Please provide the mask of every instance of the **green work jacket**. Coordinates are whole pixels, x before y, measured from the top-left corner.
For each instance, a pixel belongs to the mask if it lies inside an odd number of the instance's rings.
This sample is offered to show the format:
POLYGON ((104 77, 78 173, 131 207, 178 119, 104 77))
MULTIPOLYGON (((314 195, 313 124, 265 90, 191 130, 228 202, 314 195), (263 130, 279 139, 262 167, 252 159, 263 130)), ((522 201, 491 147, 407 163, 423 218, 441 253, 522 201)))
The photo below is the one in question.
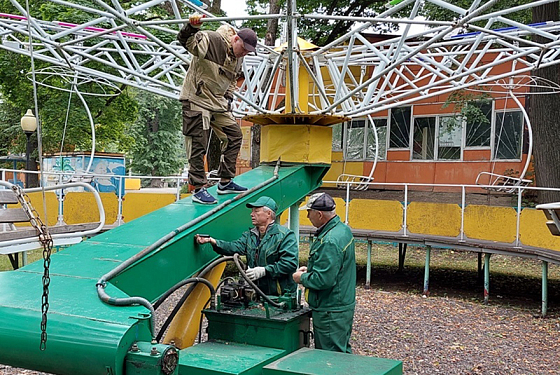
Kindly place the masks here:
POLYGON ((318 311, 347 311, 354 308, 355 304, 356 271, 355 256, 355 245, 353 236, 349 227, 340 221, 340 217, 336 216, 321 229, 311 246, 310 251, 307 272, 301 275, 301 284, 307 288, 307 301, 312 309, 318 311))
POLYGON ((265 267, 266 275, 262 278, 256 281, 257 286, 267 295, 282 295, 286 293, 294 293, 296 290, 296 285, 292 278, 292 274, 296 271, 298 263, 298 247, 294 231, 273 222, 268 228, 263 238, 260 238, 257 228, 253 228, 243 233, 239 239, 231 242, 220 240, 216 240, 215 251, 223 255, 232 255, 236 253, 247 256, 247 266, 253 268, 258 266, 265 267))

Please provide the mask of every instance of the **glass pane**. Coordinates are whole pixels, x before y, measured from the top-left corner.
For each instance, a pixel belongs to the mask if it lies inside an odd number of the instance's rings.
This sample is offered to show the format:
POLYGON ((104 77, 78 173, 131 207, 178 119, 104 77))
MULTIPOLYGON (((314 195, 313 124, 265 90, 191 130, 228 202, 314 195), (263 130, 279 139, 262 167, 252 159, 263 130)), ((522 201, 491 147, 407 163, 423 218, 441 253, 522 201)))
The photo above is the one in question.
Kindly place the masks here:
POLYGON ((434 160, 435 138, 435 131, 436 117, 426 117, 424 118, 415 118, 414 121, 413 146, 413 159, 426 160, 434 160))
POLYGON ((346 160, 360 160, 364 158, 364 132, 365 120, 353 120, 349 123, 347 123, 346 153, 346 160))
POLYGON ((409 148, 409 138, 411 122, 411 107, 406 107, 402 108, 391 109, 390 146, 388 147, 393 148, 409 148))
POLYGON ((521 111, 514 111, 512 112, 500 112, 496 113, 496 128, 494 145, 495 149, 495 159, 521 159, 521 147, 523 124, 523 117, 521 111))
POLYGON ((438 160, 453 160, 460 159, 461 155, 462 131, 462 121, 460 117, 449 116, 447 117, 440 117, 438 140, 438 160))
POLYGON ((490 147, 492 110, 492 101, 486 102, 475 102, 464 107, 463 114, 466 119, 466 147, 490 147))
MULTIPOLYGON (((378 155, 378 160, 386 160, 386 148, 387 126, 387 119, 373 119, 376 129, 377 129, 379 150, 378 155)), ((370 124, 368 127, 367 140, 366 159, 373 160, 375 156, 375 136, 372 129, 370 124)))
POLYGON ((338 123, 340 124, 333 125, 332 128, 332 150, 335 151, 342 151, 342 145, 343 139, 342 135, 343 127, 343 123, 338 123))

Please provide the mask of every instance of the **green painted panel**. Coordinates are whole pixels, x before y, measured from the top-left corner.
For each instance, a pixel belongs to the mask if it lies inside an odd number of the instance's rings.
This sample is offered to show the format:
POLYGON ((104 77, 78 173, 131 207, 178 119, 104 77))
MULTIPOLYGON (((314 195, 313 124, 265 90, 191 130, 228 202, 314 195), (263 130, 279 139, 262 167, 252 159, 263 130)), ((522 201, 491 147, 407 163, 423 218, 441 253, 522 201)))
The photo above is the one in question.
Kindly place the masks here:
POLYGON ((402 375, 402 362, 394 360, 362 356, 307 348, 303 348, 264 367, 261 375, 338 375, 342 374, 349 375, 402 375))
POLYGON ((261 374, 261 370, 263 366, 279 358, 286 353, 282 350, 227 342, 206 342, 181 350, 179 354, 179 375, 211 375, 215 374, 228 375, 254 375, 261 374))

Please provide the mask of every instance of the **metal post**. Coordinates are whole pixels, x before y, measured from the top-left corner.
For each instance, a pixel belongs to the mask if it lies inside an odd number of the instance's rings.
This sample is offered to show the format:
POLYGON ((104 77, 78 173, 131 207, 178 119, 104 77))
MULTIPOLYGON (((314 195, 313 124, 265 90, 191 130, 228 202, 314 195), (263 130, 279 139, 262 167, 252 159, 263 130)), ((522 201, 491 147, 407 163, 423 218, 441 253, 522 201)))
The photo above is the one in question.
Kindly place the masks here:
POLYGON ((299 247, 300 236, 299 231, 299 202, 289 207, 289 228, 294 232, 298 246, 299 247))
POLYGON ((370 288, 371 278, 371 259, 372 245, 372 241, 368 239, 367 244, 367 256, 366 275, 366 281, 365 288, 368 289, 370 288))
POLYGON ((484 259, 484 304, 487 304, 489 299, 489 295, 490 263, 490 258, 491 254, 487 253, 486 252, 484 259))
POLYGON ((25 184, 25 188, 29 188, 29 174, 27 171, 31 170, 30 169, 30 163, 31 145, 30 138, 33 133, 34 132, 29 131, 25 131, 25 134, 27 138, 26 149, 26 163, 25 184))
POLYGON ((541 313, 543 318, 545 317, 547 313, 548 297, 548 262, 544 261, 542 261, 542 309, 541 313))
POLYGON ((24 251, 20 254, 22 254, 22 267, 27 265, 28 264, 28 260, 27 253, 28 252, 24 251))
POLYGON ((425 267, 424 280, 423 295, 426 296, 429 294, 429 270, 430 264, 431 250, 431 246, 427 246, 426 251, 425 267))
POLYGON ((122 214, 123 210, 123 199, 121 191, 122 182, 122 178, 123 177, 119 176, 118 193, 117 192, 118 204, 118 210, 116 224, 118 226, 122 225, 124 222, 122 214))

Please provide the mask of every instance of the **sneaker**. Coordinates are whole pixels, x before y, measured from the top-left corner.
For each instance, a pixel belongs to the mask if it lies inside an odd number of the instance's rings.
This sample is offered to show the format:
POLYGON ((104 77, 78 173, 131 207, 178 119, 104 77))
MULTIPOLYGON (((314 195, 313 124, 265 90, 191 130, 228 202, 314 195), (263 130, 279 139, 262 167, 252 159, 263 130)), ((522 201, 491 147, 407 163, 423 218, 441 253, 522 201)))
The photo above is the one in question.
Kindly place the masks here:
POLYGON ((217 190, 218 194, 226 194, 237 193, 235 194, 241 193, 248 190, 246 188, 236 184, 232 179, 230 182, 225 185, 221 185, 223 184, 219 182, 217 190))
POLYGON ((205 188, 201 188, 201 189, 194 193, 193 193, 192 197, 192 201, 195 202, 202 204, 213 204, 217 203, 217 201, 205 188))

